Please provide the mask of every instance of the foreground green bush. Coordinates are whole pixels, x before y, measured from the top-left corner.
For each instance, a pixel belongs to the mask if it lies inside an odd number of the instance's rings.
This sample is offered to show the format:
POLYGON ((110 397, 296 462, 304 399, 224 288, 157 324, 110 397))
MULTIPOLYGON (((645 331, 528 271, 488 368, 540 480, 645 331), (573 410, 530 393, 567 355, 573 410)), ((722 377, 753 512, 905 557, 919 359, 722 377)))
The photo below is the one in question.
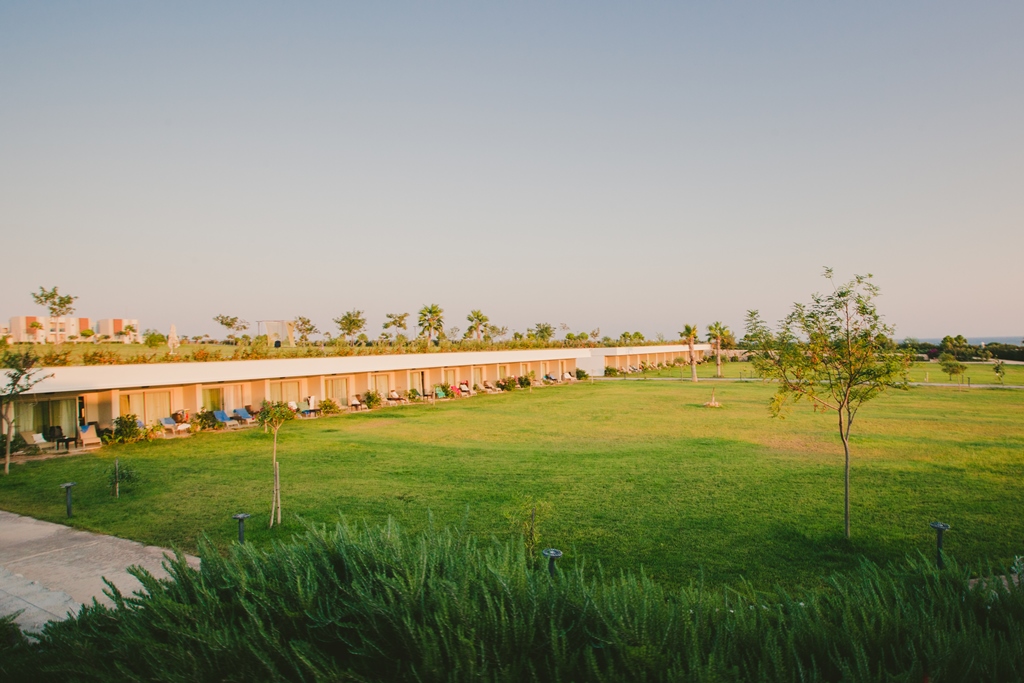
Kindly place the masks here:
POLYGON ((160 582, 142 570, 135 571, 149 595, 128 598, 111 589, 116 607, 89 606, 76 619, 47 625, 22 675, 33 680, 88 681, 127 680, 182 681, 532 681, 921 681, 927 672, 933 681, 1021 680, 1024 676, 1024 599, 1020 588, 996 580, 970 585, 968 571, 954 567, 939 573, 923 558, 884 568, 865 562, 857 572, 832 578, 825 588, 794 593, 704 588, 698 581, 679 591, 667 591, 641 575, 609 578, 566 563, 554 578, 528 558, 521 544, 482 543, 450 529, 407 538, 394 526, 370 530, 341 525, 332 530, 312 529, 292 543, 263 551, 236 546, 225 559, 207 544, 201 549, 202 571, 193 570, 180 558, 169 566, 171 579, 160 582))

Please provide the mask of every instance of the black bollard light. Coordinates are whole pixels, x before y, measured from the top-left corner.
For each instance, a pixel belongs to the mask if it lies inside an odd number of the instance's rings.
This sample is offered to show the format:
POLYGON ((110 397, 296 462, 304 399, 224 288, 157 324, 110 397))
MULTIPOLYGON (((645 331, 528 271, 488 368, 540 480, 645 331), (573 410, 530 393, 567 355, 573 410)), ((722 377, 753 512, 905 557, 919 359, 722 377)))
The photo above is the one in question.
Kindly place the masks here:
POLYGON ((541 554, 548 559, 548 568, 551 576, 555 576, 555 563, 558 558, 562 557, 563 553, 559 550, 554 548, 548 548, 543 550, 541 554))
POLYGON ((72 487, 76 485, 76 482, 70 482, 59 485, 61 486, 59 487, 65 489, 66 495, 66 513, 68 518, 72 518, 72 487))
POLYGON ((245 520, 251 516, 247 513, 240 513, 232 516, 234 519, 238 520, 238 540, 239 544, 244 544, 244 526, 245 520))
POLYGON ((951 528, 949 525, 941 522, 933 522, 929 525, 936 530, 937 536, 937 565, 940 570, 944 568, 944 564, 942 552, 943 544, 943 533, 951 528))

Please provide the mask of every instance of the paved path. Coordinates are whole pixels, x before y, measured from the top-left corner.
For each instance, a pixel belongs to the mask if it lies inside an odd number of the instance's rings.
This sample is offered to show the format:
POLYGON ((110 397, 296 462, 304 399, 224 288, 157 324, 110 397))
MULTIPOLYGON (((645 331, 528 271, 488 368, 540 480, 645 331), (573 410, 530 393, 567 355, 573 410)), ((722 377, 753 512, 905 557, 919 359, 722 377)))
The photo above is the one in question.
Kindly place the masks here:
MULTIPOLYGON (((17 621, 25 631, 38 631, 46 621, 65 618, 69 611, 76 614, 82 604, 90 603, 94 597, 101 603, 110 604, 110 600, 103 594, 105 576, 126 595, 138 590, 142 585, 125 570, 131 565, 142 566, 158 577, 167 576, 161 565, 167 550, 115 537, 87 532, 6 512, 0 510, 0 616, 23 610, 17 621)), ((188 557, 190 564, 199 567, 198 558, 188 557)))

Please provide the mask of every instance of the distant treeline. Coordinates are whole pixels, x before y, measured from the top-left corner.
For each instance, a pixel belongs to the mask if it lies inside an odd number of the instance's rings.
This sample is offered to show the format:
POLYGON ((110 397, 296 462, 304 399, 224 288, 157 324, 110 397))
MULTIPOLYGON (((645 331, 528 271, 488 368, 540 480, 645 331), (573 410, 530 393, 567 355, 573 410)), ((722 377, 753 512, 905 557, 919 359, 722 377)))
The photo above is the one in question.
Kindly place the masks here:
POLYGON ((962 335, 944 337, 938 344, 909 338, 902 341, 900 346, 910 349, 934 359, 944 353, 949 353, 959 361, 1000 359, 1005 360, 1024 361, 1024 341, 1019 345, 1000 343, 994 343, 973 345, 962 335))

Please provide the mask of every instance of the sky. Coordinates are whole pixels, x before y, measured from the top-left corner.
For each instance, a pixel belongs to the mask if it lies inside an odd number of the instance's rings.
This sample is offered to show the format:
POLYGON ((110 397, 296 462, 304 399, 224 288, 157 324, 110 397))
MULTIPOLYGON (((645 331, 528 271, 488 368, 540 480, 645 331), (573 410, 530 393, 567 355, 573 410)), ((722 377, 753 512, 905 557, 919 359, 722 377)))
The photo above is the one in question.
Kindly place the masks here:
POLYGON ((740 331, 749 308, 773 321, 826 285, 821 270, 830 265, 840 279, 871 272, 882 291, 879 308, 901 337, 1024 335, 1024 46, 1024 4, 1018 2, 698 3, 260 3, 7 2, 0 7, 0 318, 43 313, 29 297, 40 285, 76 295, 80 316, 138 318, 143 328, 221 335, 212 316, 222 313, 252 321, 309 317, 323 330, 338 332, 330 320, 351 309, 365 310, 373 337, 388 312, 414 312, 427 302, 442 305, 447 326, 466 327, 466 313, 479 308, 495 323, 522 331, 539 321, 616 336, 624 330, 674 338, 683 325, 719 320, 740 331))

